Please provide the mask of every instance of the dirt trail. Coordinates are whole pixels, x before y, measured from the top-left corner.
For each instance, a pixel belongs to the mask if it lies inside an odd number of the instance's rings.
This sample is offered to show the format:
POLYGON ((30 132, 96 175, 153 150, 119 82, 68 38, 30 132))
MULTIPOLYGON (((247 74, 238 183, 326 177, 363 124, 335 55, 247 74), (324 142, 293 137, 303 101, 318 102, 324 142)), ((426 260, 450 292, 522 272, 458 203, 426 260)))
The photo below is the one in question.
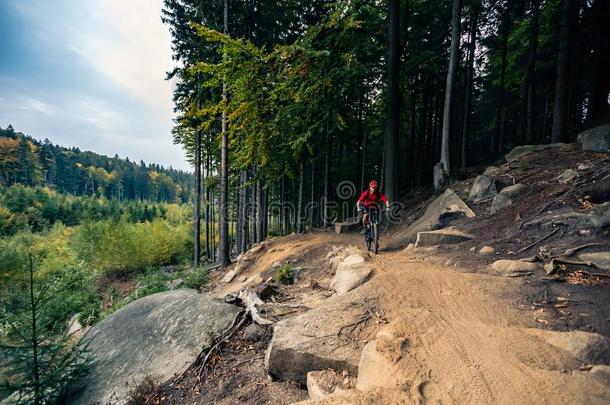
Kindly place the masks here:
MULTIPOLYGON (((533 334, 534 321, 518 310, 517 280, 487 275, 460 272, 456 267, 443 266, 440 260, 423 253, 385 252, 371 259, 377 273, 371 282, 378 286, 380 301, 388 313, 394 336, 403 336, 407 343, 401 358, 396 364, 402 375, 395 378, 398 384, 411 385, 409 398, 415 402, 484 403, 603 403, 610 398, 609 387, 585 372, 566 370, 578 370, 579 363, 567 353, 548 345, 533 334)), ((401 402, 388 390, 382 400, 388 402, 401 402)))

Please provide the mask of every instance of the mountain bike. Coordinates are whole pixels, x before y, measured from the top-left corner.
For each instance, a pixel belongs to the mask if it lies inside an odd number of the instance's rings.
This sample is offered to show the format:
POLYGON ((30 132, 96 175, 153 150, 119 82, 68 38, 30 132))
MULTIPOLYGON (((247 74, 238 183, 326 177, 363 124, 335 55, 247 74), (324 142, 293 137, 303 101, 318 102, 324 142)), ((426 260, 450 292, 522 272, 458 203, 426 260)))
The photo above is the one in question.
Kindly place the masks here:
POLYGON ((378 253, 379 239, 379 224, 380 208, 370 208, 367 210, 368 214, 368 220, 365 228, 364 237, 368 252, 372 250, 376 254, 378 253))

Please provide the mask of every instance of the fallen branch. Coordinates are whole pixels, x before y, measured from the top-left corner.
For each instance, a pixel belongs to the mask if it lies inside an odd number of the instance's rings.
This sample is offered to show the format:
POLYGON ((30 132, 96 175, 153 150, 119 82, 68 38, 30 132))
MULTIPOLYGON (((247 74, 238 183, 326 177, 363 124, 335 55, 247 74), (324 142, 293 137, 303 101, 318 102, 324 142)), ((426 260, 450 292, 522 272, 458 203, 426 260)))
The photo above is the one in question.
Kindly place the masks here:
POLYGON ((218 340, 216 344, 210 348, 199 367, 198 378, 200 380, 205 369, 205 365, 213 352, 220 347, 221 343, 229 340, 243 325, 247 319, 247 310, 241 320, 232 331, 225 336, 218 340))
POLYGON ((604 244, 600 243, 588 243, 580 246, 578 246, 574 248, 568 249, 564 252, 562 256, 568 257, 573 255, 577 252, 584 249, 591 247, 596 247, 605 246, 604 244))
POLYGON ((519 250, 517 253, 522 253, 526 251, 544 241, 552 236, 557 232, 559 231, 559 228, 556 228, 542 238, 534 242, 519 250))

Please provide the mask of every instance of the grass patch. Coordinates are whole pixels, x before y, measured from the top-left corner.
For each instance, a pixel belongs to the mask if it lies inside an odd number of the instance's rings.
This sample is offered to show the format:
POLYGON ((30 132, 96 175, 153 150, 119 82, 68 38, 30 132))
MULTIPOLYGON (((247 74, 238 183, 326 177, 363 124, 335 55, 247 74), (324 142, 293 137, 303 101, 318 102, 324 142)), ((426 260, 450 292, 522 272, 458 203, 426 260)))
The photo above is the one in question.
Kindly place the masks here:
POLYGON ((294 277, 294 267, 290 264, 286 264, 281 266, 276 270, 274 278, 277 284, 292 284, 294 277))

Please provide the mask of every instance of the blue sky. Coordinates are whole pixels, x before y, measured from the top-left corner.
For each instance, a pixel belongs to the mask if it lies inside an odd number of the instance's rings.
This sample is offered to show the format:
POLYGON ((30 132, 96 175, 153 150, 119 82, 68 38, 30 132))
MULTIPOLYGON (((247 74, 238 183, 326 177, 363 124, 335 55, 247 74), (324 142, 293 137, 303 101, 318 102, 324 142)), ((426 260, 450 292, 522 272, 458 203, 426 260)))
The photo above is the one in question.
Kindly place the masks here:
POLYGON ((0 0, 0 127, 10 124, 17 130, 39 139, 48 138, 54 143, 64 146, 75 146, 111 156, 115 155, 190 170, 180 146, 173 145, 171 135, 173 113, 171 100, 172 84, 164 80, 165 74, 172 66, 169 30, 160 20, 162 0, 0 0))

